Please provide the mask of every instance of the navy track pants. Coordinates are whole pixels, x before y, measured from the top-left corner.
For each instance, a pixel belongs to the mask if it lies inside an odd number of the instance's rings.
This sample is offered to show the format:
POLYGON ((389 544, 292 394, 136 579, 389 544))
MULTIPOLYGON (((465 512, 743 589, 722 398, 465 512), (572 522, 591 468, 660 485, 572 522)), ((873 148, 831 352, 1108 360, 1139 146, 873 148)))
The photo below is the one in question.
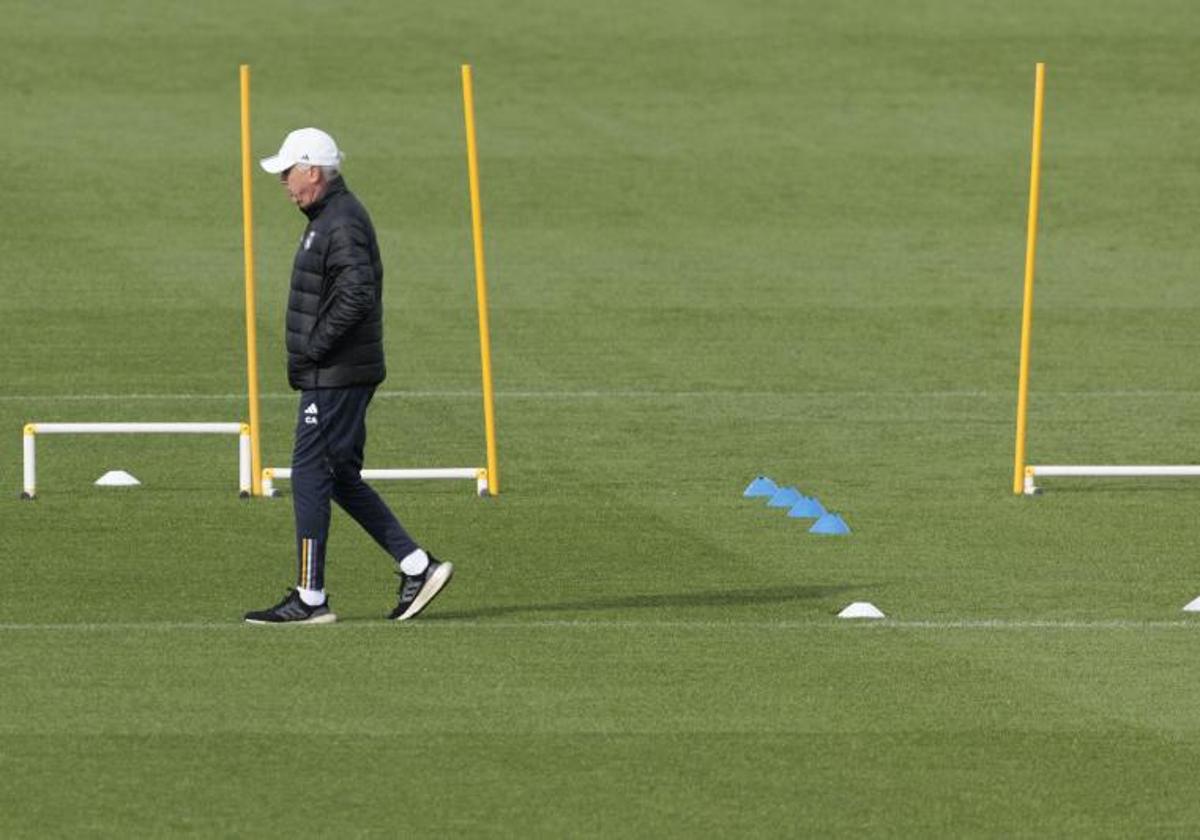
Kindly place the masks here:
POLYGON ((331 499, 341 507, 397 562, 419 548, 383 500, 361 477, 366 437, 366 412, 375 390, 373 386, 307 390, 301 392, 292 463, 292 480, 298 560, 298 587, 323 590, 326 549, 330 525, 331 499))

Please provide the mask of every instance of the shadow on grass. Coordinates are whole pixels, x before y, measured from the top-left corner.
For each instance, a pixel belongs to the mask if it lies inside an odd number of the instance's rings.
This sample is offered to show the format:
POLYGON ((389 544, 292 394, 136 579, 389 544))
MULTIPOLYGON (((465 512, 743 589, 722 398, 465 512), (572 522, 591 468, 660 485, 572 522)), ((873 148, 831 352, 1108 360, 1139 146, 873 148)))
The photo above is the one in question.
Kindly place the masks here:
POLYGON ((1172 496, 1184 493, 1197 494, 1197 483, 1194 478, 1190 481, 1184 477, 1169 477, 1153 483, 1097 479, 1088 479, 1080 481, 1050 484, 1040 483, 1038 498, 1053 496, 1093 495, 1097 494, 1114 496, 1135 493, 1141 495, 1161 494, 1165 496, 1172 496))
POLYGON ((600 599, 527 604, 500 605, 475 609, 427 613, 422 615, 421 622, 490 618, 527 613, 584 612, 631 609, 651 609, 746 606, 819 599, 849 591, 870 587, 870 584, 819 586, 811 585, 770 587, 670 594, 636 595, 600 599))

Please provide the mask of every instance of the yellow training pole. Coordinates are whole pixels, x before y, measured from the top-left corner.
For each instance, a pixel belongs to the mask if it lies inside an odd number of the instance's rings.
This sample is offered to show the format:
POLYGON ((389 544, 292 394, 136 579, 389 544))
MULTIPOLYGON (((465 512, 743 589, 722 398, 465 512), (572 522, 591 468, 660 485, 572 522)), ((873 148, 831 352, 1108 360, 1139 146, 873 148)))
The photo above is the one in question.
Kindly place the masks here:
POLYGON ((248 65, 242 64, 240 69, 242 186, 244 246, 245 306, 250 435, 251 441, 251 467, 252 495, 262 496, 260 438, 259 390, 257 354, 255 289, 253 248, 252 174, 249 96, 250 69, 248 65))
POLYGON ((489 495, 496 496, 499 492, 499 480, 496 447, 494 397, 492 379, 486 279, 483 245, 482 213, 480 195, 471 65, 465 64, 461 67, 466 134, 477 300, 482 371, 489 495))
POLYGON ((1032 153, 1028 218, 1020 357, 1015 460, 1014 469, 1013 492, 1018 495, 1022 494, 1026 454, 1026 437, 1031 328, 1036 250, 1043 120, 1045 65, 1039 62, 1036 66, 1032 153))

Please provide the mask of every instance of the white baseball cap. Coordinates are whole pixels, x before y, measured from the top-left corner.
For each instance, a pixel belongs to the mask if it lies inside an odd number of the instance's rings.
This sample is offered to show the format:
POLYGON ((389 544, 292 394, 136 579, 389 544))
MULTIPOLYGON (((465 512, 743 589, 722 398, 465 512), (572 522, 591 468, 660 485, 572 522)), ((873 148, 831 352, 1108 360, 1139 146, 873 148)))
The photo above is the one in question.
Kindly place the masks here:
POLYGON ((260 160, 261 167, 268 173, 278 174, 298 164, 313 166, 338 166, 345 157, 333 139, 328 133, 316 128, 308 127, 295 130, 288 134, 277 154, 260 160))

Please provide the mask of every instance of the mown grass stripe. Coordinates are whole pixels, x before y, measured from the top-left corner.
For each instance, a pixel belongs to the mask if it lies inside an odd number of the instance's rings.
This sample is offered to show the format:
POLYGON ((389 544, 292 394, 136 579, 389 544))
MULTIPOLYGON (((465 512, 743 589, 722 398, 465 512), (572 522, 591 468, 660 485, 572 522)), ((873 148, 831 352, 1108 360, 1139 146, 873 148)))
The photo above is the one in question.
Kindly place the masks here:
MULTIPOLYGON (((1160 620, 1099 619, 1093 620, 981 619, 915 620, 830 620, 782 621, 619 620, 548 620, 499 622, 482 620, 427 620, 398 629, 395 623, 379 619, 344 619, 335 624, 321 626, 329 630, 348 630, 379 629, 398 633, 435 630, 552 630, 556 629, 615 630, 722 630, 741 631, 820 630, 839 628, 914 630, 996 630, 1000 631, 1119 630, 1148 631, 1200 629, 1200 619, 1160 620)), ((224 622, 156 622, 0 623, 0 632, 79 632, 224 630, 246 628, 248 632, 282 632, 278 630, 249 627, 238 619, 224 622)))

